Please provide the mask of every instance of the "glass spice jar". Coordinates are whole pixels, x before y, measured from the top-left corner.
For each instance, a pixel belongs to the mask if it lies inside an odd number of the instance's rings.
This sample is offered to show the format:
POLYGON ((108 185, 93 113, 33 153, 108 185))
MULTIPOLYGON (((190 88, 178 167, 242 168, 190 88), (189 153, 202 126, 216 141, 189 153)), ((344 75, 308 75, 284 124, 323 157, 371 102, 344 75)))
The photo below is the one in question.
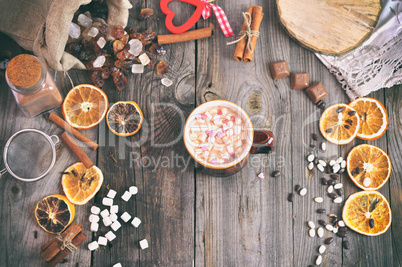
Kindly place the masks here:
POLYGON ((9 63, 6 70, 6 80, 11 90, 18 105, 26 117, 31 118, 40 114, 48 110, 52 109, 61 105, 63 100, 62 96, 53 80, 52 76, 45 62, 42 60, 34 56, 26 54, 22 54, 13 58, 9 63))

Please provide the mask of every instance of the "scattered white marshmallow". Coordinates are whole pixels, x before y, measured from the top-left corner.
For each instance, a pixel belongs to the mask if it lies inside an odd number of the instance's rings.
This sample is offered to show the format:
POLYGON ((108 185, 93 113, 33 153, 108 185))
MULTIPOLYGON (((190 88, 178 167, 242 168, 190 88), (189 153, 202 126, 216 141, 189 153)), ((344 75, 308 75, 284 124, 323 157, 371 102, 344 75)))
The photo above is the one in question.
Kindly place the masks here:
POLYGON ((343 187, 343 184, 342 183, 338 183, 334 185, 334 189, 339 189, 343 187))
POLYGON ((313 162, 315 158, 316 157, 312 154, 310 154, 307 158, 307 159, 309 162, 313 162))
POLYGON ((92 222, 90 226, 90 230, 93 232, 97 232, 99 228, 99 224, 96 222, 92 222))
POLYGON ((127 222, 131 219, 131 215, 129 213, 125 212, 121 215, 121 219, 125 222, 127 222))
POLYGON ((98 240, 98 244, 101 245, 106 246, 107 244, 107 238, 103 237, 104 236, 99 236, 98 240))
POLYGON ((99 248, 99 246, 97 242, 98 241, 94 241, 88 244, 88 249, 91 251, 95 250, 99 248))
POLYGON ((144 239, 139 242, 141 249, 145 249, 149 247, 148 242, 146 239, 144 239))
POLYGON ((334 228, 332 225, 328 224, 324 227, 327 229, 327 230, 332 232, 334 228))
POLYGON ((112 205, 110 208, 110 213, 113 214, 113 213, 117 214, 119 209, 119 206, 117 205, 112 205))
POLYGON ((141 224, 141 220, 137 217, 135 217, 131 223, 134 227, 139 228, 137 227, 141 224))
POLYGON ((309 220, 308 225, 311 229, 315 229, 315 226, 314 222, 310 221, 309 220))
POLYGON ((325 245, 321 245, 319 248, 319 250, 318 250, 320 254, 323 254, 325 252, 326 248, 326 246, 325 245))
POLYGON ((136 195, 138 192, 138 188, 136 186, 133 186, 129 187, 129 193, 132 195, 136 195))
POLYGON ((310 237, 314 237, 316 233, 315 229, 309 229, 309 235, 310 237))
POLYGON ((111 189, 110 189, 107 195, 108 198, 114 199, 115 195, 116 197, 117 192, 115 190, 111 189))
POLYGON ((109 242, 115 239, 116 237, 116 235, 111 231, 108 232, 108 234, 107 232, 105 236, 106 238, 109 242))
POLYGON ((317 258, 315 263, 317 264, 315 265, 321 265, 322 261, 322 257, 320 254, 317 258))
POLYGON ((367 177, 363 179, 363 186, 365 187, 369 187, 371 183, 371 179, 368 177, 367 177))
POLYGON ((333 185, 331 185, 327 188, 327 192, 329 193, 333 193, 334 189, 333 185))
POLYGON ((257 177, 261 179, 264 179, 265 177, 264 173, 259 173, 257 177))
POLYGON ((112 206, 113 204, 113 199, 106 197, 104 197, 102 201, 102 204, 105 206, 112 206))
POLYGON ((117 231, 121 226, 122 225, 118 222, 120 221, 116 221, 112 223, 111 228, 115 231, 117 231))
POLYGON ((91 213, 97 215, 100 213, 100 208, 96 206, 92 206, 91 209, 91 213))
POLYGON ((302 196, 306 195, 307 191, 307 189, 306 188, 302 188, 299 192, 300 195, 302 196))
POLYGON ((105 218, 109 216, 110 214, 108 209, 105 209, 99 214, 103 217, 101 218, 105 218))
POLYGON ((330 160, 329 164, 331 167, 335 165, 336 163, 336 161, 334 160, 330 160))
POLYGON ((342 198, 340 197, 338 197, 334 199, 333 202, 337 204, 341 203, 342 202, 342 198))
POLYGON ((98 223, 100 219, 98 215, 91 214, 89 217, 89 220, 92 224, 93 222, 98 223))
POLYGON ((308 165, 308 169, 311 170, 314 168, 314 163, 312 162, 311 161, 308 165))
POLYGON ((322 144, 321 142, 321 149, 324 151, 326 151, 327 147, 327 145, 324 141, 322 144))
POLYGON ((118 218, 117 214, 113 213, 109 216, 109 217, 112 222, 114 222, 118 220, 118 218))
POLYGON ((324 233, 324 231, 322 227, 319 227, 317 230, 317 233, 318 237, 321 237, 319 238, 323 237, 324 233))
POLYGON ((122 267, 121 263, 116 263, 118 264, 114 264, 113 267, 122 267))
POLYGON ((128 202, 132 195, 129 191, 125 191, 121 198, 125 201, 128 202))
POLYGON ((318 197, 314 198, 314 201, 317 203, 322 203, 323 202, 323 198, 321 197, 318 197))
POLYGON ((342 159, 344 158, 340 157, 336 159, 336 163, 339 164, 344 160, 342 159))
POLYGON ((343 220, 339 220, 341 221, 338 221, 338 226, 340 227, 344 227, 345 225, 344 221, 343 220))
POLYGON ((103 217, 103 222, 106 227, 110 226, 110 224, 111 226, 113 222, 112 221, 110 217, 105 217, 104 219, 103 217))
POLYGON ((321 164, 317 164, 317 167, 320 172, 324 172, 324 168, 321 164))

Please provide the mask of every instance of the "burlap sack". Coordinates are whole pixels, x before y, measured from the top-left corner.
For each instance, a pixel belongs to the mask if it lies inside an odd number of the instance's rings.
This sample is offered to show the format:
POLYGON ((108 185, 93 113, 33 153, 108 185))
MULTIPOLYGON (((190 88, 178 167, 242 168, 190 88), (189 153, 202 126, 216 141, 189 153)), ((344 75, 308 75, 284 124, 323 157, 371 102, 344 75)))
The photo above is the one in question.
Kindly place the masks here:
MULTIPOLYGON (((91 2, 91 0, 32 0, 28 1, 14 0, 0 0, 0 30, 16 41, 20 46, 29 51, 33 51, 35 55, 45 58, 50 67, 56 70, 68 70, 72 68, 85 69, 84 64, 70 54, 63 51, 69 36, 69 25, 73 18, 75 13, 81 5, 85 5, 91 2)), ((107 22, 111 25, 117 25, 126 26, 129 14, 129 10, 132 6, 128 0, 105 0, 108 7, 108 18, 107 22)))

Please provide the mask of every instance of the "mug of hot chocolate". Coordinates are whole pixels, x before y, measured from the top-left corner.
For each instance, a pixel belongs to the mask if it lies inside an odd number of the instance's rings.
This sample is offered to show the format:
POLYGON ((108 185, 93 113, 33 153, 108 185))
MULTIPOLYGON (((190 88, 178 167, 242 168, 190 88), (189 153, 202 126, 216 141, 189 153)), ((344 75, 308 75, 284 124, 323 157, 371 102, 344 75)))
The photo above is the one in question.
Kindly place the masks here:
POLYGON ((232 175, 238 172, 246 165, 249 154, 266 153, 271 152, 275 139, 271 131, 266 131, 254 130, 251 120, 245 111, 239 106, 229 101, 221 100, 213 100, 205 103, 197 107, 189 116, 185 124, 183 136, 185 146, 187 150, 196 163, 197 167, 214 176, 227 176, 232 175))

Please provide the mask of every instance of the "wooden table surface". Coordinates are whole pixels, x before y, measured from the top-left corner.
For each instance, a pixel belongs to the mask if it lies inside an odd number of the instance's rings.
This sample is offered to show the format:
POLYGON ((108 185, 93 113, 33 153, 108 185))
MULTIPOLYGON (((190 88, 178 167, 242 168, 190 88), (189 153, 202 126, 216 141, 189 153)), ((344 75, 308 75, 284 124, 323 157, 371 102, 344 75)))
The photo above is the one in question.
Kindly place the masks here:
MULTIPOLYGON (((311 133, 318 133, 318 121, 320 112, 303 91, 291 91, 289 78, 273 81, 267 64, 286 59, 291 72, 310 72, 310 82, 321 81, 329 93, 328 104, 350 102, 335 78, 315 56, 288 37, 280 25, 274 1, 216 1, 226 12, 235 33, 239 32, 243 21, 241 13, 251 4, 263 6, 265 13, 253 63, 236 63, 232 57, 235 46, 225 46, 232 38, 224 38, 213 15, 208 21, 200 20, 196 28, 206 27, 211 20, 218 29, 212 38, 166 46, 168 53, 162 57, 169 65, 172 71, 167 76, 175 82, 173 86, 164 88, 155 72, 148 70, 142 75, 130 75, 127 89, 118 93, 110 81, 103 87, 111 103, 121 100, 137 101, 147 120, 139 134, 129 138, 118 138, 109 131, 105 123, 83 133, 101 144, 96 152, 88 148, 84 149, 103 172, 105 179, 101 190, 91 202, 84 206, 76 206, 75 222, 82 223, 89 238, 62 266, 111 266, 119 261, 125 266, 307 266, 314 263, 319 245, 323 244, 324 238, 308 237, 307 221, 327 217, 314 212, 319 207, 327 208, 327 213, 341 214, 342 204, 334 204, 325 196, 326 189, 318 180, 322 175, 316 171, 312 180, 306 177, 306 156, 310 153, 311 133), (272 130, 278 140, 273 154, 251 156, 247 165, 239 174, 225 178, 210 177, 194 169, 194 163, 185 149, 181 136, 184 120, 197 105, 212 99, 230 100, 242 106, 251 117, 255 128, 272 130), (100 205, 109 188, 116 189, 120 211, 125 210, 141 219, 143 224, 137 229, 126 223, 117 233, 117 238, 110 246, 91 253, 87 248, 88 241, 97 240, 97 235, 90 232, 88 218, 92 204, 100 205), (309 192, 303 197, 297 195, 293 204, 287 201, 287 196, 297 184, 307 187, 309 192), (136 185, 140 192, 127 203, 119 198, 130 185, 136 185), (138 243, 145 237, 151 246, 145 250, 140 249, 138 243), (324 204, 313 203, 312 199, 317 196, 324 196, 324 204), (273 170, 280 170, 282 174, 277 178, 268 177, 273 170), (109 151, 116 156, 117 164, 108 155, 109 151), (265 179, 256 178, 261 171, 266 175, 265 179)), ((393 214, 393 226, 384 234, 377 237, 367 237, 348 230, 348 238, 351 250, 343 250, 341 246, 342 238, 336 237, 323 256, 323 266, 400 266, 402 257, 402 179, 402 86, 380 90, 370 95, 383 103, 389 115, 389 130, 379 139, 368 143, 376 145, 388 152, 393 165, 390 179, 380 191, 390 201, 393 214)), ((49 194, 62 193, 60 172, 78 160, 65 144, 59 144, 57 148, 57 163, 47 178, 34 183, 21 182, 7 175, 0 181, 0 266, 41 266, 45 263, 40 257, 40 246, 54 237, 38 227, 33 210, 38 201, 49 194)), ((49 134, 61 134, 62 130, 48 121, 47 114, 27 120, 18 108, 4 80, 0 84, 0 144, 2 148, 12 133, 25 128, 37 128, 49 134)), ((139 31, 151 28, 161 34, 166 32, 158 1, 133 1, 133 8, 130 12, 129 25, 137 27, 139 31), (145 7, 153 8, 156 14, 145 23, 136 20, 139 10, 145 7)), ((329 145, 322 157, 345 156, 353 146, 367 142, 356 140, 345 146, 329 145)), ((69 73, 74 84, 91 83, 90 73, 71 69, 69 73)), ((172 3, 172 9, 181 14, 174 22, 182 23, 193 10, 191 6, 172 3)), ((359 190, 346 175, 342 175, 345 197, 359 190)), ((65 78, 62 84, 62 73, 56 73, 57 82, 65 95, 71 87, 65 78)), ((107 229, 102 225, 98 234, 105 234, 107 229)), ((326 231, 325 238, 334 235, 326 231)), ((61 115, 60 108, 55 111, 61 115)))

